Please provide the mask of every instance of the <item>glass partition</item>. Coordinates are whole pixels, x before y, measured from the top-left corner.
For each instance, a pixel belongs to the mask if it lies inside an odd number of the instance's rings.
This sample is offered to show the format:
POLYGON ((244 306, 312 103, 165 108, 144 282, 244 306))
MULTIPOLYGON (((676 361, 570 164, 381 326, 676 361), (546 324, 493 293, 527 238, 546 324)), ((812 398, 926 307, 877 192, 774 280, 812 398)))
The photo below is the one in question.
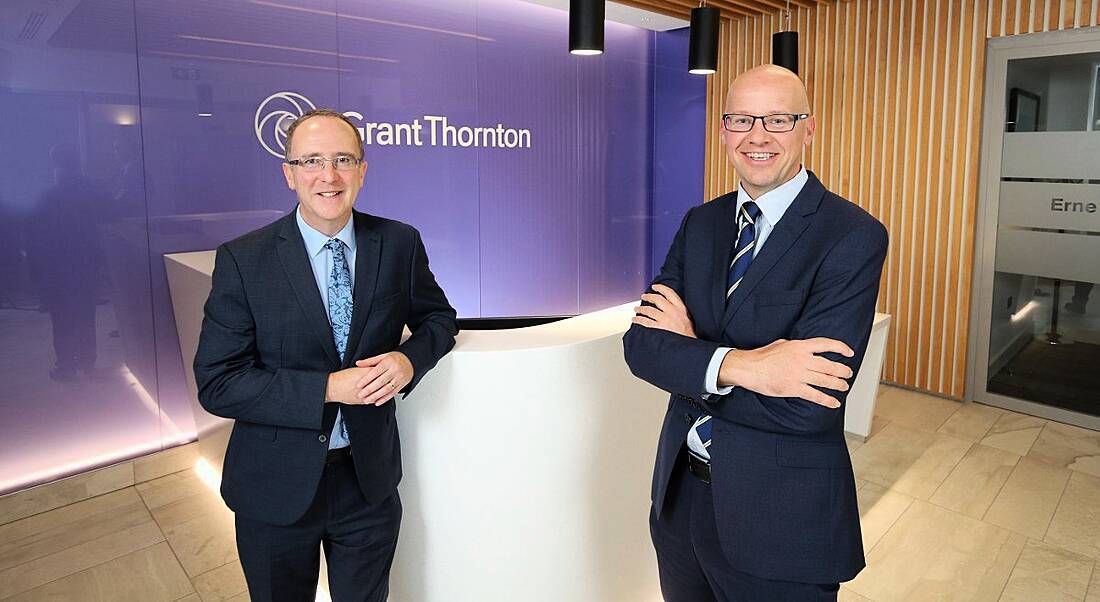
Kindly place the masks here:
POLYGON ((994 264, 991 299, 986 299, 989 315, 988 344, 984 386, 988 393, 1100 418, 1100 294, 1094 294, 1095 283, 1100 282, 1100 131, 1095 128, 1098 52, 1008 59, 1003 96, 1005 115, 997 198, 994 264))
POLYGON ((4 116, 0 134, 6 174, 0 181, 0 383, 0 493, 160 448, 173 431, 187 438, 193 427, 187 414, 165 421, 158 405, 145 178, 134 12, 132 0, 98 0, 94 2, 16 3, 0 5, 0 115, 4 116))

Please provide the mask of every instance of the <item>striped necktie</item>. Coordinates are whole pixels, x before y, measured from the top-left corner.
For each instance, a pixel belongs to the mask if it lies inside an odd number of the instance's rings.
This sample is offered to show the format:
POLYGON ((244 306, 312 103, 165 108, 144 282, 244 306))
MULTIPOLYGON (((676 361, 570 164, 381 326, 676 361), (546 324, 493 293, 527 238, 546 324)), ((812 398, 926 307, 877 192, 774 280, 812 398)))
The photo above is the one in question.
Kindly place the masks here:
MULTIPOLYGON (((726 291, 727 302, 739 285, 753 258, 755 245, 756 231, 755 223, 761 213, 759 207, 752 201, 747 201, 739 209, 737 222, 738 234, 728 272, 726 291)), ((713 426, 712 415, 702 414, 694 423, 688 437, 688 446, 691 453, 707 461, 710 457, 708 449, 711 443, 713 426)))
POLYGON ((729 267, 726 288, 726 296, 727 302, 739 285, 753 258, 755 245, 756 231, 755 223, 761 213, 759 207, 752 201, 747 201, 741 207, 738 213, 738 234, 732 259, 729 267))

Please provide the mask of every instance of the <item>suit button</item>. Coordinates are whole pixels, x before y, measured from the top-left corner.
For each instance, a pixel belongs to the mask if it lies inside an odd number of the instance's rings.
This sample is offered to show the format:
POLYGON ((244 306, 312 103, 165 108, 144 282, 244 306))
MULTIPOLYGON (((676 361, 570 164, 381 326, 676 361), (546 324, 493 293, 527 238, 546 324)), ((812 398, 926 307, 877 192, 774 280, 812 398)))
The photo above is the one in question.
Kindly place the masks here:
POLYGON ((328 439, 326 435, 322 434, 318 437, 319 442, 324 443, 326 443, 328 439))
POLYGON ((691 414, 687 413, 683 413, 683 417, 686 423, 692 423, 693 421, 691 414))

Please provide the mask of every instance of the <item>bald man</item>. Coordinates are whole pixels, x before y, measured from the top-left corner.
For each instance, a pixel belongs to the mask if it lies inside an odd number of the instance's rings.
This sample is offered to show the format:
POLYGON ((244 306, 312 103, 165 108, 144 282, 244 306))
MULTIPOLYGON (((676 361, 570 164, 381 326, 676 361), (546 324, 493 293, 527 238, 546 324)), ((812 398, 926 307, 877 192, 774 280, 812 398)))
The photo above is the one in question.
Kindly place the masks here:
POLYGON ((671 393, 658 448, 652 492, 651 532, 657 554, 662 592, 668 602, 836 599, 839 583, 853 578, 865 566, 853 474, 843 434, 845 398, 868 344, 887 241, 885 227, 859 207, 830 192, 802 164, 803 151, 811 143, 816 126, 802 82, 789 70, 770 65, 750 70, 733 81, 726 98, 720 136, 741 182, 737 190, 687 212, 660 271, 623 340, 626 360, 635 375, 671 393))

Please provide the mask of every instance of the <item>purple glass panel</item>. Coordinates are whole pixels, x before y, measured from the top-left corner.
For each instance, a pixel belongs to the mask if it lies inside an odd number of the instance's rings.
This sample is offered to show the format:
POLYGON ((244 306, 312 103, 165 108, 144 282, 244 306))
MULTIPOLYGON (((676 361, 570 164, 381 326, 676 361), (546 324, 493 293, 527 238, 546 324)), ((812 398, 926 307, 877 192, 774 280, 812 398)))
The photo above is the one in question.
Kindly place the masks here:
POLYGON ((160 446, 159 409, 157 405, 146 221, 132 3, 128 0, 101 0, 64 5, 0 4, 0 113, 6 117, 0 136, 9 176, 0 182, 0 368, 0 493, 78 472, 89 467, 148 452, 160 446))
POLYGON ((647 232, 642 217, 650 206, 649 143, 652 33, 611 23, 606 26, 607 55, 580 58, 565 52, 569 16, 563 11, 500 0, 483 3, 478 33, 495 39, 494 44, 479 45, 479 108, 484 122, 525 120, 532 130, 532 147, 519 154, 489 149, 482 151, 481 180, 482 316, 572 314, 627 301, 636 295, 645 276, 647 232))
POLYGON ((419 124, 419 136, 399 135, 394 146, 385 134, 372 128, 365 138, 365 154, 369 167, 357 207, 361 210, 411 223, 422 233, 433 271, 461 316, 480 316, 478 150, 453 145, 443 146, 443 122, 435 117, 447 117, 449 127, 478 124, 478 44, 491 42, 477 37, 477 7, 474 0, 456 0, 444 3, 433 0, 411 0, 404 2, 341 3, 340 27, 341 56, 366 56, 379 60, 342 60, 340 78, 340 109, 363 114, 362 123, 419 124), (433 127, 437 144, 432 144, 433 127))
POLYGON ((479 46, 479 68, 478 80, 480 119, 485 122, 521 123, 532 132, 530 149, 483 149, 481 156, 480 191, 482 316, 577 314, 578 211, 581 191, 578 169, 578 62, 583 59, 567 53, 567 14, 563 11, 523 3, 503 0, 479 2, 483 8, 478 33, 495 41, 479 46))
POLYGON ((688 73, 686 66, 688 61, 689 29, 657 33, 654 71, 656 84, 654 88, 654 160, 652 166, 654 189, 652 220, 651 267, 654 275, 658 272, 684 215, 689 208, 703 202, 706 124, 706 77, 688 73))
MULTIPOLYGON (((295 207, 295 198, 285 185, 278 160, 260 147, 253 123, 259 103, 273 93, 307 90, 317 106, 336 106, 339 62, 337 55, 337 21, 334 1, 279 3, 228 3, 212 0, 200 0, 181 4, 149 0, 137 0, 136 10, 149 222, 149 261, 153 286, 159 400, 165 416, 165 446, 194 436, 192 429, 176 435, 170 424, 188 424, 192 411, 182 369, 182 362, 162 258, 167 253, 213 249, 223 242, 273 221, 295 207)), ((272 102, 267 108, 287 108, 286 103, 272 102)))
POLYGON ((652 94, 653 84, 653 32, 609 22, 605 24, 605 53, 599 62, 580 61, 580 139, 577 169, 582 176, 579 215, 580 244, 578 256, 579 312, 587 312, 636 299, 648 281, 649 230, 646 219, 652 203, 651 167, 653 154, 652 133, 653 113, 652 94))

